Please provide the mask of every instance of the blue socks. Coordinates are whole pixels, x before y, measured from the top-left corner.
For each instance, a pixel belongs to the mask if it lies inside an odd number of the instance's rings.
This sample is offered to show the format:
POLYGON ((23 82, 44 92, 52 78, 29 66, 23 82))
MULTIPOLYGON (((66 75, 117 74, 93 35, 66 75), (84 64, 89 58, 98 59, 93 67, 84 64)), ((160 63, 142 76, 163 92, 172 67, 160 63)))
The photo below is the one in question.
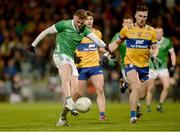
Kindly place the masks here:
POLYGON ((99 115, 101 116, 105 116, 105 112, 100 112, 99 115))
POLYGON ((131 111, 130 115, 131 113, 131 118, 134 117, 136 117, 136 111, 131 111))

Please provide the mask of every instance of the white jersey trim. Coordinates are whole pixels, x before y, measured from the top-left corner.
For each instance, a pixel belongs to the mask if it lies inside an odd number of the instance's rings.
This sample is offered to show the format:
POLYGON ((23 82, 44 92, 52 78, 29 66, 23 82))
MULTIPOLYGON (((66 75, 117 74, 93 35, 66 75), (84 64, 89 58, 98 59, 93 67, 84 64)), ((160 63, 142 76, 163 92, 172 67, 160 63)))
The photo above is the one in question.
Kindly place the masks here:
POLYGON ((162 43, 164 41, 164 37, 162 37, 161 40, 157 41, 158 44, 162 43))
POLYGON ((74 21, 72 19, 72 25, 75 31, 76 30, 77 31, 76 27, 75 29, 74 21))
POLYGON ((56 33, 58 32, 55 26, 55 24, 51 27, 53 27, 56 33))

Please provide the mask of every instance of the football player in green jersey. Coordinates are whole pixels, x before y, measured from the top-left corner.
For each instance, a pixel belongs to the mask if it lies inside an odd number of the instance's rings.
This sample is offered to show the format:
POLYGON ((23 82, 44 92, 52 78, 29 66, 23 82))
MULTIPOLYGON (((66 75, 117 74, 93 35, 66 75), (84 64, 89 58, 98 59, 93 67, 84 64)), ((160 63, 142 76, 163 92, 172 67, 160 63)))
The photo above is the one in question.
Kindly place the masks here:
POLYGON ((150 62, 150 68, 148 84, 148 91, 146 99, 147 105, 147 111, 150 112, 151 112, 150 103, 151 105, 152 95, 152 91, 154 86, 154 82, 157 77, 159 77, 162 82, 163 88, 163 89, 161 93, 159 103, 157 106, 157 111, 162 112, 163 112, 163 108, 162 105, 164 102, 168 94, 168 89, 170 85, 170 79, 169 72, 172 73, 174 73, 175 69, 176 61, 176 56, 174 50, 173 45, 170 39, 163 36, 163 29, 162 27, 158 27, 156 28, 158 44, 159 48, 158 59, 160 60, 161 64, 162 65, 157 68, 159 69, 153 69, 151 61, 150 62), (170 53, 171 62, 171 66, 168 72, 167 64, 168 58, 168 53, 170 53))
POLYGON ((35 40, 28 48, 28 50, 35 53, 35 48, 36 46, 46 35, 51 34, 56 34, 56 46, 54 52, 53 57, 55 64, 58 69, 59 75, 61 79, 63 93, 65 98, 64 107, 63 111, 57 124, 57 126, 63 126, 67 125, 66 113, 67 114, 69 110, 73 116, 78 114, 75 104, 73 100, 73 97, 75 93, 78 89, 78 72, 74 63, 74 50, 75 52, 77 46, 85 36, 101 47, 105 47, 106 46, 104 42, 100 39, 95 36, 85 25, 84 23, 87 17, 87 13, 84 9, 80 9, 75 12, 73 19, 69 20, 62 20, 41 32, 37 38, 35 40))

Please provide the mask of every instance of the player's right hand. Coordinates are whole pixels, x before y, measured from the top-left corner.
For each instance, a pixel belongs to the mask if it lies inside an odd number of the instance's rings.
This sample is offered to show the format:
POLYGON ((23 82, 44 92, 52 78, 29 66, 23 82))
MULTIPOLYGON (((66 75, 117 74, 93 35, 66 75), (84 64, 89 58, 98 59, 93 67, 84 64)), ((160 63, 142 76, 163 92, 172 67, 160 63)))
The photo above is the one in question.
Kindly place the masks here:
POLYGON ((31 45, 30 44, 27 48, 27 50, 35 54, 35 47, 34 47, 31 45))
POLYGON ((173 77, 175 72, 175 66, 171 66, 169 69, 170 76, 173 77))

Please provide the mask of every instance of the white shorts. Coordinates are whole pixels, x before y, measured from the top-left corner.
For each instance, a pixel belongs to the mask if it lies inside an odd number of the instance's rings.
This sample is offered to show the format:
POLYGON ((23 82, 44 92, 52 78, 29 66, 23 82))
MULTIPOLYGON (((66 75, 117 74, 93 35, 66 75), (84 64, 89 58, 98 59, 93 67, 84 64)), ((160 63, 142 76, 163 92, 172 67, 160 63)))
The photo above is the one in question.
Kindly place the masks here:
POLYGON ((59 69, 61 65, 66 64, 70 64, 72 68, 72 75, 75 76, 79 76, 76 66, 74 63, 74 60, 66 55, 64 54, 53 54, 53 59, 55 64, 58 69, 59 69))
POLYGON ((159 69, 157 70, 151 69, 149 71, 149 78, 152 79, 156 79, 158 77, 169 76, 169 73, 167 68, 163 69, 159 69))

